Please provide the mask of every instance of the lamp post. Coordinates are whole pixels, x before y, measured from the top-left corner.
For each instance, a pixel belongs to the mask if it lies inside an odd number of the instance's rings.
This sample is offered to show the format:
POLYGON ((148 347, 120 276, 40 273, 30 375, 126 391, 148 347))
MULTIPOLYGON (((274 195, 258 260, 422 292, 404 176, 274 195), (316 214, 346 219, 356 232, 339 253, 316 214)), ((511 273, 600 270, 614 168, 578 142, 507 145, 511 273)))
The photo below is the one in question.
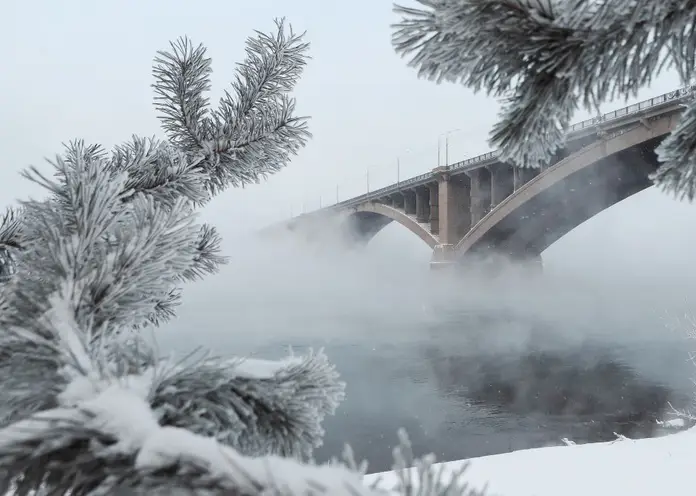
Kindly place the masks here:
POLYGON ((438 136, 438 168, 441 164, 441 160, 440 141, 442 137, 445 137, 445 165, 448 166, 449 164, 449 135, 456 132, 460 131, 462 129, 456 129, 450 130, 443 133, 438 136))
POLYGON ((400 189, 400 160, 397 156, 397 188, 400 189))

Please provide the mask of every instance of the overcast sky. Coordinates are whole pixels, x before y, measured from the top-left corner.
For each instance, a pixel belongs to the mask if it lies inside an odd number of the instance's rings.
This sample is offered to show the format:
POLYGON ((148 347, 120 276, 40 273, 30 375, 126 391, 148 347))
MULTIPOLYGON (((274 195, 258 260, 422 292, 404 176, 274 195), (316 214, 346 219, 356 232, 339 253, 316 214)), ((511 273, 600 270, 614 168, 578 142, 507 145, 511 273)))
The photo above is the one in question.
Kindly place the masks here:
MULTIPOLYGON (((230 236, 295 214, 304 206, 309 209, 335 200, 337 187, 341 199, 364 192, 368 174, 372 189, 396 180, 396 160, 401 159, 401 177, 416 175, 437 166, 438 137, 450 131, 450 163, 489 151, 485 138, 496 119, 496 102, 460 86, 422 81, 394 52, 390 43, 390 24, 396 20, 389 0, 357 0, 350 2, 310 0, 258 0, 242 2, 163 0, 136 1, 8 0, 2 3, 3 28, 0 32, 0 56, 3 62, 0 80, 0 145, 4 153, 0 176, 0 197, 5 205, 34 191, 17 171, 61 150, 61 142, 76 138, 111 146, 133 135, 161 135, 152 105, 151 64, 154 53, 182 34, 206 45, 213 60, 214 102, 232 78, 236 62, 242 59, 245 39, 255 29, 272 31, 274 17, 286 16, 297 31, 307 31, 312 59, 296 93, 298 112, 311 116, 312 140, 288 168, 264 184, 227 192, 216 199, 203 214, 230 236)), ((642 264, 647 256, 659 255, 657 263, 678 269, 692 259, 696 210, 650 190, 632 198, 583 225, 549 250, 548 256, 572 266, 583 263, 642 264)), ((390 226, 375 244, 386 243, 425 253, 420 240, 399 226, 390 226)), ((644 100, 680 86, 673 74, 665 74, 639 96, 644 100)), ((624 106, 624 101, 607 105, 607 110, 624 106)))

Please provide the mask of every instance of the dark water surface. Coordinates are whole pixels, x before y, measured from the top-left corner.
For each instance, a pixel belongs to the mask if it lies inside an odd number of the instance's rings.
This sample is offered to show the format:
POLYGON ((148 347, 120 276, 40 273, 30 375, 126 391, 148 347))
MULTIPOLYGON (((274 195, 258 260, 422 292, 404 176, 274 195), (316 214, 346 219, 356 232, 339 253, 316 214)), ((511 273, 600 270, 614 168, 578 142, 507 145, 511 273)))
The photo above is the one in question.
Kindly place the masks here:
MULTIPOLYGON (((327 419, 325 445, 316 452, 317 459, 324 460, 341 453, 344 442, 349 442, 359 457, 369 460, 371 471, 387 470, 391 465, 391 454, 398 427, 406 427, 417 454, 434 452, 441 461, 507 452, 520 449, 561 444, 562 437, 581 442, 614 440, 617 434, 638 438, 662 434, 658 420, 670 417, 670 403, 676 407, 688 406, 691 399, 693 370, 683 347, 656 342, 645 342, 631 346, 617 343, 588 342, 560 349, 546 346, 541 333, 521 350, 488 352, 456 334, 457 328, 424 328, 421 339, 411 341, 358 343, 324 343, 326 350, 348 384, 347 397, 335 416, 327 419)), ((460 332, 466 332, 469 318, 461 317, 460 332)), ((270 348, 261 350, 262 354, 272 356, 277 354, 270 348)))
POLYGON ((435 453, 439 460, 450 460, 560 444, 563 437, 578 442, 613 440, 618 433, 635 438, 662 434, 656 422, 669 412, 669 402, 678 407, 690 404, 696 370, 688 358, 693 343, 686 338, 689 325, 665 326, 664 312, 680 316, 679 297, 686 288, 674 288, 674 294, 646 279, 598 282, 595 276, 577 280, 549 275, 532 280, 519 276, 500 281, 434 279, 427 271, 409 272, 380 261, 373 264, 350 257, 339 259, 293 258, 287 253, 287 259, 275 258, 268 269, 240 258, 228 271, 190 291, 175 329, 170 331, 160 341, 184 351, 200 344, 229 355, 281 356, 285 346, 324 348, 347 383, 347 398, 335 415, 325 420, 325 445, 315 452, 320 461, 339 454, 348 441, 359 459, 368 459, 371 472, 389 469, 398 428, 406 427, 417 454, 435 453))

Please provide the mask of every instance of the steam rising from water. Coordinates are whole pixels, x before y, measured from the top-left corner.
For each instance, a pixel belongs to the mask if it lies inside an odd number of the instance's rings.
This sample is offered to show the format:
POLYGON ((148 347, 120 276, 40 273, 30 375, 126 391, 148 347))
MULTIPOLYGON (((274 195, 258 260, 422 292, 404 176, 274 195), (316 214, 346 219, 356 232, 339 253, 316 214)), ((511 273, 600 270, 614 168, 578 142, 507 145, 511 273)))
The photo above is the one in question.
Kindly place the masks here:
POLYGON ((200 344, 221 354, 279 356, 287 345, 325 347, 348 383, 348 398, 336 416, 327 421, 326 447, 318 452, 319 459, 339 453, 343 442, 350 442, 358 454, 371 460, 373 470, 387 468, 397 427, 407 427, 418 452, 435 451, 443 460, 557 443, 562 436, 581 441, 611 439, 614 432, 637 436, 655 434, 655 419, 663 416, 668 400, 682 405, 690 399, 692 370, 688 357, 687 328, 667 325, 689 308, 684 299, 685 287, 640 271, 605 278, 601 266, 591 273, 563 273, 545 259, 545 273, 539 278, 511 271, 493 280, 473 275, 455 280, 428 271, 429 249, 398 226, 389 226, 366 250, 322 249, 289 240, 264 241, 226 235, 226 249, 233 257, 221 274, 187 288, 178 320, 159 335, 162 346, 186 351, 200 344))

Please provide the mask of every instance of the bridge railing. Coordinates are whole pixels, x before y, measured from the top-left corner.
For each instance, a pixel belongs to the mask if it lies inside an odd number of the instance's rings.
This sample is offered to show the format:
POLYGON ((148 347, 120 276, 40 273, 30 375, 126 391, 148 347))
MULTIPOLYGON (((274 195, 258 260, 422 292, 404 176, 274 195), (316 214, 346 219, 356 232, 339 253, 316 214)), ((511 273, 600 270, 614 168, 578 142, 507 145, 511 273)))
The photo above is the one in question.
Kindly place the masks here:
MULTIPOLYGON (((570 139, 573 135, 581 132, 589 128, 594 128, 601 124, 613 121, 636 114, 648 109, 692 97, 696 92, 696 84, 688 86, 618 109, 614 111, 573 124, 568 129, 565 139, 570 139)), ((328 207, 325 209, 337 209, 358 204, 383 197, 401 190, 401 189, 426 184, 432 180, 433 176, 432 170, 426 173, 403 180, 391 185, 351 198, 328 207)), ((494 163, 501 152, 495 150, 446 166, 447 170, 454 170, 458 171, 479 168, 486 162, 494 163)))

